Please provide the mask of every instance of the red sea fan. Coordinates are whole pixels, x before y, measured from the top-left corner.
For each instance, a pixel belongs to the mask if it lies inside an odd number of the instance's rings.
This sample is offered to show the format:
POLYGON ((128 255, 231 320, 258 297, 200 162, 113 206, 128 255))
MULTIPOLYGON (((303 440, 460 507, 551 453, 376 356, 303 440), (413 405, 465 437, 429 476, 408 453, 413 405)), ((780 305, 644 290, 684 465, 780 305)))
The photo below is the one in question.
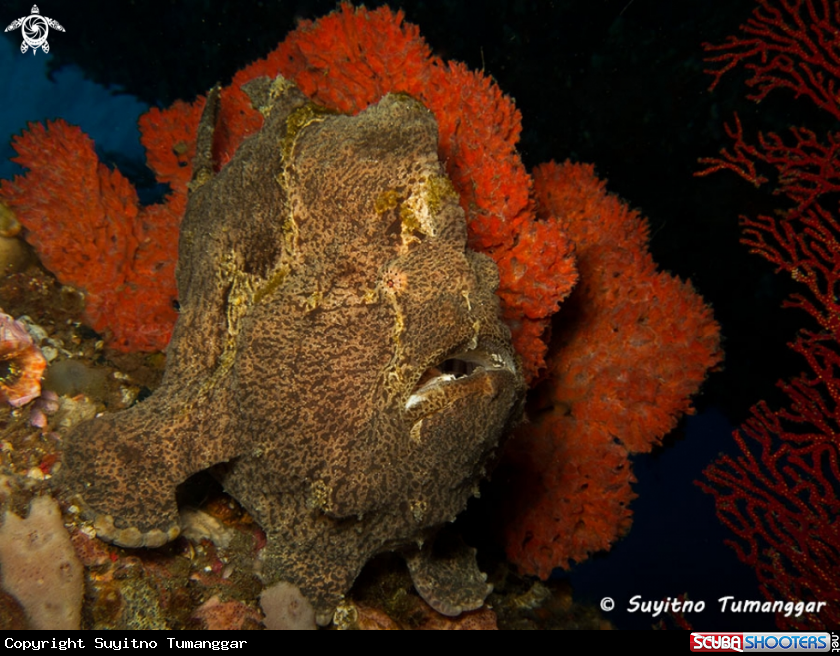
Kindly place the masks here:
MULTIPOLYGON (((738 116, 727 131, 734 144, 716 157, 699 160, 708 167, 697 175, 730 169, 758 187, 771 182, 774 194, 784 199, 772 214, 741 218, 743 243, 801 286, 783 305, 804 310, 812 321, 811 329, 802 330, 790 347, 804 358, 807 370, 791 380, 777 383, 789 400, 783 408, 772 409, 762 401, 752 408, 752 415, 734 435, 739 454, 721 456, 705 470, 700 487, 715 497, 718 517, 738 538, 729 542, 741 560, 755 569, 761 592, 768 601, 806 601, 805 614, 776 613, 776 624, 784 630, 833 630, 840 622, 840 585, 837 574, 840 563, 840 298, 840 216, 836 199, 840 186, 840 133, 792 126, 786 136, 773 132, 759 133, 755 142, 748 141, 738 116)), ((751 91, 747 97, 758 102, 779 90, 792 91, 797 99, 807 99, 833 127, 840 118, 840 2, 824 0, 760 0, 739 33, 719 45, 705 44, 715 88, 727 71, 742 66, 750 75, 746 82, 751 91)))

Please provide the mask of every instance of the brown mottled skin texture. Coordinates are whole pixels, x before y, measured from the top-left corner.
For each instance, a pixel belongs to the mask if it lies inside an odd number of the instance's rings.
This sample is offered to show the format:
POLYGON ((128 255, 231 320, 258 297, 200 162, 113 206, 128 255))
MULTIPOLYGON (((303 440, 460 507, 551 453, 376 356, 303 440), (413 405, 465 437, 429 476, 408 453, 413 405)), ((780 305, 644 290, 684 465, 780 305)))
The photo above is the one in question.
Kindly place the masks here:
MULTIPOLYGON (((94 521, 99 537, 127 546, 160 546, 180 531, 174 488, 195 472, 211 468, 229 493, 248 509, 268 534, 264 571, 266 581, 286 580, 299 586, 324 624, 369 557, 387 550, 406 550, 426 588, 453 578, 451 560, 436 577, 434 558, 410 553, 462 510, 484 476, 502 438, 520 414, 525 385, 506 328, 498 318, 497 272, 490 258, 467 250, 465 217, 437 156, 437 129, 433 114, 408 96, 390 95, 355 117, 331 114, 313 105, 288 81, 262 78, 248 90, 265 116, 264 129, 245 142, 229 164, 214 174, 210 156, 218 94, 212 91, 202 120, 188 208, 182 225, 177 279, 181 310, 167 354, 167 369, 161 386, 150 398, 125 411, 80 424, 68 437, 60 486, 94 521)), ((480 603, 432 590, 426 594, 454 613, 480 603)), ((475 580, 475 566, 464 568, 466 580, 475 580)))

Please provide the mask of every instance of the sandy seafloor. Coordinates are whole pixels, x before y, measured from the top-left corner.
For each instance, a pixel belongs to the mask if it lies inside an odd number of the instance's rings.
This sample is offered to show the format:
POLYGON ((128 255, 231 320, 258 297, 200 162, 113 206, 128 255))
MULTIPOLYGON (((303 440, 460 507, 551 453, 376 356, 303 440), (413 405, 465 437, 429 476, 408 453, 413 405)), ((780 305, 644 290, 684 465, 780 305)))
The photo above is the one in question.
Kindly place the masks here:
MULTIPOLYGON (((796 105, 765 103, 760 110, 743 100, 742 78, 735 73, 713 95, 706 92, 710 77, 703 74, 702 42, 720 41, 746 19, 754 3, 748 0, 627 0, 566 2, 399 2, 438 54, 485 70, 515 99, 523 115, 522 154, 527 167, 549 159, 593 162, 609 188, 650 218, 653 254, 661 267, 691 281, 711 305, 722 328, 726 361, 724 370, 711 376, 694 402, 699 412, 686 420, 651 454, 635 458, 634 528, 612 551, 552 577, 564 591, 570 583, 575 602, 597 606, 603 597, 615 598, 616 609, 601 616, 619 629, 648 629, 659 619, 626 611, 631 596, 655 601, 685 593, 706 603, 706 610, 689 618, 698 630, 772 629, 772 616, 719 614, 717 598, 762 599, 753 573, 722 543, 729 535, 715 518, 713 501, 692 483, 719 452, 735 453, 730 434, 758 399, 781 403, 774 381, 797 373, 803 366, 784 346, 808 318, 778 308, 790 288, 738 242, 737 216, 772 206, 773 199, 728 174, 696 179, 697 158, 716 153, 726 142, 722 124, 737 110, 757 127, 776 127, 795 120, 796 105)), ((15 174, 9 139, 29 122, 61 117, 79 126, 95 140, 100 158, 138 182, 148 181, 135 120, 153 102, 165 107, 178 97, 189 100, 218 80, 226 83, 234 72, 278 43, 297 18, 317 18, 335 6, 329 2, 238 3, 235 17, 221 2, 185 2, 177 9, 156 1, 131 9, 82 0, 39 5, 43 14, 59 19, 67 32, 50 34, 51 54, 21 55, 17 33, 0 38, 0 178, 15 174)), ((0 1, 0 24, 29 12, 28 3, 0 1)))

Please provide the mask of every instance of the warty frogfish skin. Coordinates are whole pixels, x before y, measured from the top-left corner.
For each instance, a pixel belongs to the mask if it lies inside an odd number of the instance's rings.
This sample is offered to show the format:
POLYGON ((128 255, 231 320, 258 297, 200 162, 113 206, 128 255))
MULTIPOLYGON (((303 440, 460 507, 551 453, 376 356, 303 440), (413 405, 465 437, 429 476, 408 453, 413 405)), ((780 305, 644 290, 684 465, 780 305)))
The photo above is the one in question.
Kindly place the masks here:
POLYGON ((461 512, 496 458, 502 439, 521 416, 525 385, 508 329, 499 318, 498 272, 491 258, 468 249, 465 214, 438 158, 436 121, 421 103, 403 94, 390 94, 355 116, 338 115, 312 104, 292 83, 281 77, 250 82, 247 90, 264 117, 263 129, 245 141, 231 161, 216 173, 211 153, 218 112, 218 89, 211 92, 200 124, 188 208, 181 228, 177 274, 180 313, 169 348, 163 382, 151 397, 126 410, 79 424, 67 438, 59 487, 91 519, 99 537, 125 547, 158 547, 180 534, 175 488, 194 473, 208 468, 268 534, 262 573, 268 583, 281 580, 296 584, 314 606, 319 623, 326 623, 366 562, 377 553, 396 550, 406 555, 418 590, 436 609, 451 615, 482 605, 489 589, 470 552, 458 547, 441 558, 432 545, 437 530, 461 512))

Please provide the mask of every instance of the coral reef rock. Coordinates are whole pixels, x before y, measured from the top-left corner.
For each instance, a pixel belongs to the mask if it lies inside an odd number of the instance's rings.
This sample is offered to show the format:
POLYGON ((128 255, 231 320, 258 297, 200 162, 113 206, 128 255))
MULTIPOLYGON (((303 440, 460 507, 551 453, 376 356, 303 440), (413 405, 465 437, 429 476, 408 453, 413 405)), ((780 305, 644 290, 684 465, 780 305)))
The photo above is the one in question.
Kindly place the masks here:
MULTIPOLYGON (((434 580, 433 536, 440 526, 455 518, 478 488, 504 436, 520 416, 525 387, 508 328, 499 320, 498 273, 492 259, 468 250, 464 212, 438 158, 437 126, 433 114, 408 95, 391 94, 354 117, 339 115, 313 105, 291 83, 281 77, 250 82, 247 90, 266 119, 261 131, 243 143, 232 160, 216 174, 212 156, 219 91, 210 94, 200 123, 187 212, 182 224, 177 278, 180 306, 162 385, 150 398, 125 411, 81 424, 68 436, 60 485, 93 521, 99 537, 127 547, 157 547, 179 534, 175 487, 193 473, 210 467, 228 491, 251 512, 268 534, 262 572, 268 584, 282 580, 298 586, 324 625, 370 556, 396 549, 413 558, 422 544, 424 581, 434 580)), ((481 586, 481 599, 454 601, 465 610, 480 606, 488 587, 481 586)), ((431 596, 446 603, 446 590, 431 596)))

